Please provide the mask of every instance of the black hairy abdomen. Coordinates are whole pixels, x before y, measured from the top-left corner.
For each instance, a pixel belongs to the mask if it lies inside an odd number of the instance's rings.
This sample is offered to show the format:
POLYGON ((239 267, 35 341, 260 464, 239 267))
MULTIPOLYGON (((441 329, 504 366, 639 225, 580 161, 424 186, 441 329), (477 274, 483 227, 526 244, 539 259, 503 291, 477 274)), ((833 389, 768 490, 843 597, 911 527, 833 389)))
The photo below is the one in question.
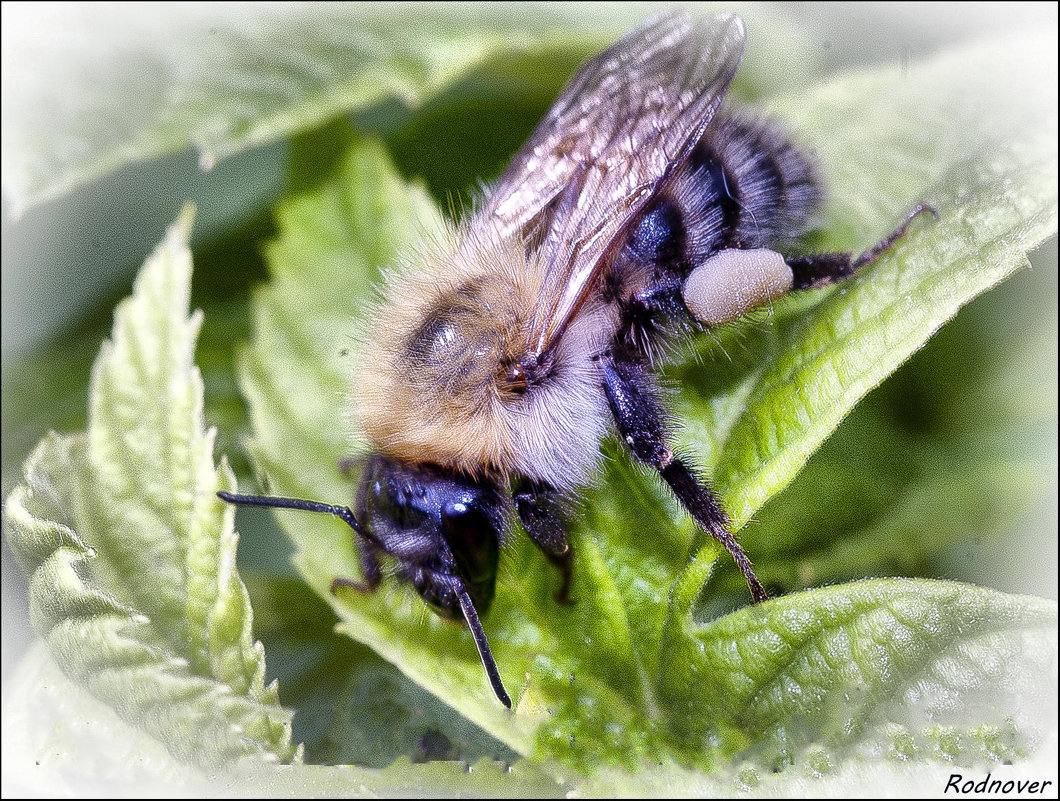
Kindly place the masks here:
POLYGON ((635 267, 651 266, 657 274, 682 276, 718 250, 729 248, 775 247, 804 232, 820 202, 819 185, 810 161, 772 124, 725 118, 715 121, 678 174, 632 228, 622 256, 635 267))
POLYGON ((810 161, 772 124, 725 117, 715 120, 679 172, 634 224, 610 275, 605 278, 604 297, 622 306, 622 320, 616 344, 632 348, 653 361, 659 348, 664 347, 671 331, 679 334, 685 324, 692 325, 680 299, 680 287, 685 277, 714 253, 731 248, 779 247, 805 231, 820 203, 819 185, 810 161))
POLYGON ((805 231, 820 202, 819 184, 810 161, 771 123, 749 122, 734 118, 723 118, 713 123, 668 191, 681 210, 686 227, 691 233, 685 258, 693 267, 717 251, 728 248, 778 247, 805 231))

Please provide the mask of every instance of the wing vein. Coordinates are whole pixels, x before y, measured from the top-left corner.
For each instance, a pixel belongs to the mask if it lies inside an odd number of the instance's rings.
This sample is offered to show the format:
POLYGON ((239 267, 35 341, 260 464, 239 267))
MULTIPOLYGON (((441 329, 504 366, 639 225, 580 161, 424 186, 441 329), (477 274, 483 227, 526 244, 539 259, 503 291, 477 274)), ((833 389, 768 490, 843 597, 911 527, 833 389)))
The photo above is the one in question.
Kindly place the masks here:
POLYGON ((727 13, 697 20, 683 11, 665 14, 648 21, 582 67, 490 193, 481 211, 504 237, 522 237, 528 252, 544 265, 544 283, 527 333, 528 357, 539 364, 556 345, 572 318, 582 309, 595 284, 622 245, 632 225, 690 155, 716 113, 736 71, 743 53, 744 29, 740 18, 727 13))

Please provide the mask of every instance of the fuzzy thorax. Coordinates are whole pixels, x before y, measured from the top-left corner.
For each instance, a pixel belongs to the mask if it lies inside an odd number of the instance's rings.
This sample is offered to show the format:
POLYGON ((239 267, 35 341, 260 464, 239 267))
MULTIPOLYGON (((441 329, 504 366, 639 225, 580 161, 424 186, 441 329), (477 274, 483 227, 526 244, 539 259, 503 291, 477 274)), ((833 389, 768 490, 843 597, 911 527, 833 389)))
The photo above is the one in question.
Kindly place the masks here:
POLYGON ((383 299, 371 318, 353 387, 353 419, 372 447, 385 455, 410 463, 429 463, 474 476, 519 474, 560 487, 572 487, 585 481, 595 466, 607 408, 591 359, 596 345, 608 337, 593 336, 605 311, 583 313, 567 331, 546 372, 529 383, 519 366, 527 361, 531 323, 544 281, 544 266, 528 260, 521 243, 503 240, 482 226, 465 228, 421 253, 414 262, 386 279, 383 299))

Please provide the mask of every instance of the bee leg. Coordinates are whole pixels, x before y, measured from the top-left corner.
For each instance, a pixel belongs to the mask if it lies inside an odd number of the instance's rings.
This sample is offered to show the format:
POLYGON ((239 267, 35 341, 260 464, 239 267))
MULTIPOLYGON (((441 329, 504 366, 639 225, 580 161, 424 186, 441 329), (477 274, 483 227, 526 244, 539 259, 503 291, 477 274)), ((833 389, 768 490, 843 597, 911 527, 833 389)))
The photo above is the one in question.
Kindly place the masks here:
POLYGON ((675 454, 666 442, 666 413, 658 399, 652 377, 635 358, 621 353, 606 352, 597 359, 603 374, 604 386, 619 434, 636 457, 656 470, 699 525, 728 551, 745 577, 755 602, 767 599, 768 594, 754 572, 750 560, 729 529, 730 521, 706 483, 675 454))
POLYGON ((621 342, 647 357, 651 364, 660 361, 665 355, 665 345, 673 338, 673 334, 688 317, 688 311, 681 298, 681 278, 665 277, 639 291, 623 303, 623 321, 620 336, 621 342))
MULTIPOLYGON (((346 577, 338 577, 333 580, 330 588, 333 595, 340 586, 352 589, 363 594, 374 592, 381 584, 383 576, 380 560, 380 545, 371 538, 364 529, 359 529, 354 541, 358 551, 361 568, 362 579, 358 580, 346 577)), ((359 497, 356 506, 358 520, 367 520, 368 515, 364 505, 363 497, 359 497)))
POLYGON ((895 230, 859 256, 846 252, 828 253, 788 259, 777 252, 766 248, 744 249, 734 248, 717 251, 691 271, 681 288, 681 297, 687 309, 699 322, 708 327, 720 325, 736 320, 752 310, 777 299, 793 290, 811 289, 837 283, 851 277, 861 268, 871 263, 903 236, 914 219, 922 213, 935 213, 931 207, 918 203, 895 230))
POLYGON ((894 231, 858 256, 851 253, 841 253, 819 254, 786 260, 794 276, 793 289, 807 289, 820 287, 840 282, 852 276, 861 268, 871 263, 903 237, 911 223, 922 214, 927 213, 937 218, 937 212, 927 204, 919 203, 910 210, 902 222, 894 231))
POLYGON ((552 487, 534 482, 524 489, 516 490, 513 497, 520 520, 529 537, 561 574, 561 585, 555 596, 557 602, 566 605, 570 603, 569 592, 572 571, 571 550, 560 504, 560 494, 552 487))
POLYGON ((376 545, 358 536, 355 541, 359 554, 361 564, 363 580, 359 581, 348 577, 337 577, 332 581, 330 589, 334 595, 339 588, 349 588, 365 594, 374 592, 382 582, 382 572, 376 545))
POLYGON ((765 248, 739 249, 734 248, 718 251, 693 269, 682 286, 681 295, 687 310, 702 324, 708 327, 722 325, 740 318, 752 310, 786 295, 793 287, 793 270, 781 254, 765 248))
POLYGON ((661 313, 669 315, 678 315, 685 309, 680 299, 682 282, 679 278, 664 278, 637 293, 632 297, 629 305, 631 310, 636 314, 661 313))

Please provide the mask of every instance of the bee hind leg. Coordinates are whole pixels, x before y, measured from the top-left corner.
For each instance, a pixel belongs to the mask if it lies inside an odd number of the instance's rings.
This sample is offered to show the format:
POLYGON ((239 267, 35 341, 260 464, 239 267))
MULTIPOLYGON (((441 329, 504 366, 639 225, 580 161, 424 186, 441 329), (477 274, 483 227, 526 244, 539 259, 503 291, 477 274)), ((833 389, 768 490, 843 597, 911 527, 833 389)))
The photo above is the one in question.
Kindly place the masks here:
POLYGON ((840 282, 852 276, 860 269, 870 264, 902 238, 913 221, 921 215, 926 213, 937 219, 938 215, 934 208, 924 203, 918 203, 908 213, 896 229, 860 255, 856 256, 852 253, 837 253, 819 254, 786 260, 794 276, 793 289, 807 289, 821 287, 840 282))
POLYGON ((623 319, 618 339, 625 346, 645 356, 651 364, 664 361, 668 353, 670 344, 678 340, 682 334, 690 332, 689 313, 681 297, 682 279, 673 276, 663 278, 639 291, 622 304, 623 319))
POLYGON ((555 596, 556 602, 566 605, 570 603, 569 593, 572 571, 571 551, 559 492, 550 486, 535 482, 514 492, 513 497, 520 520, 528 536, 547 558, 561 572, 561 585, 555 596))
POLYGON ((754 602, 766 600, 769 596, 754 572, 750 560, 729 529, 730 521, 709 487, 686 463, 676 456, 667 443, 666 413, 658 399, 653 379, 636 358, 621 353, 607 352, 596 359, 603 373, 605 391, 621 438, 638 459, 656 469, 694 520, 727 550, 745 577, 754 602))

